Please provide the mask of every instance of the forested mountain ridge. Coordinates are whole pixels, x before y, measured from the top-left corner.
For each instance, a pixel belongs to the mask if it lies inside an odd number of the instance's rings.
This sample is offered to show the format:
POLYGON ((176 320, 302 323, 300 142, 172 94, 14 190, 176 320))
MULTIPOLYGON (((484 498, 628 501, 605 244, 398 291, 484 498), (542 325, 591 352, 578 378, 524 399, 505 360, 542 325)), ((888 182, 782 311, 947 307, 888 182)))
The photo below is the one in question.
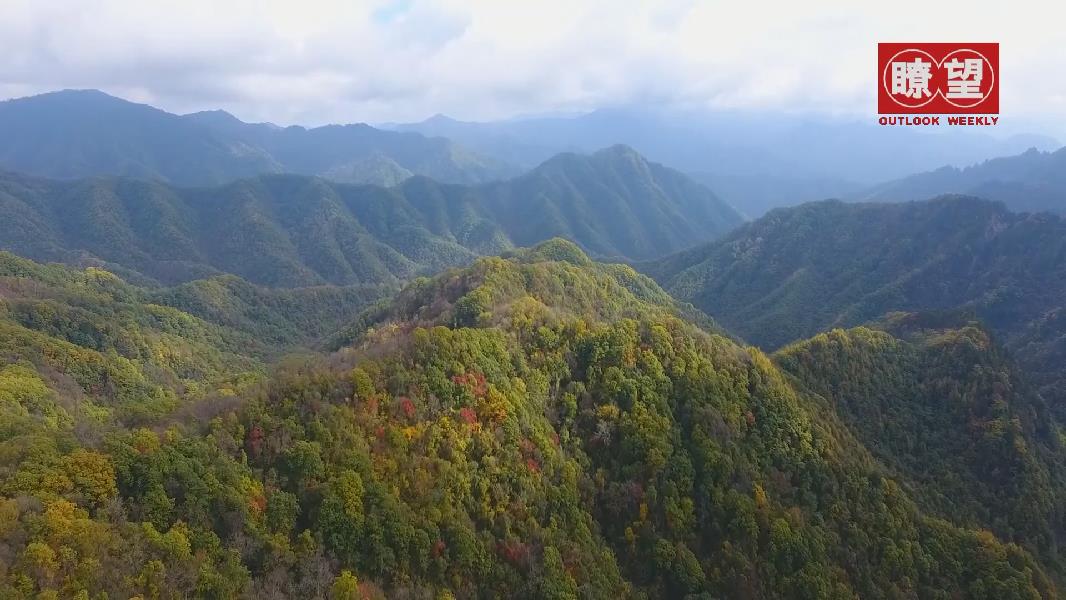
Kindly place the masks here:
POLYGON ((518 179, 475 186, 447 185, 416 176, 393 188, 332 183, 322 179, 295 175, 268 175, 210 188, 177 188, 162 183, 120 178, 96 178, 71 182, 12 175, 0 176, 0 208, 7 217, 0 225, 0 247, 34 259, 105 266, 132 281, 177 283, 230 272, 258 284, 291 287, 325 284, 366 284, 389 283, 471 262, 477 255, 497 253, 516 244, 531 244, 560 234, 574 240, 596 255, 651 259, 724 233, 742 221, 738 214, 707 190, 678 173, 646 161, 630 149, 615 147, 589 156, 561 155, 518 179))
POLYGON ((527 174, 507 182, 486 185, 485 195, 496 219, 518 246, 529 246, 553 237, 563 237, 576 242, 595 256, 635 260, 663 254, 664 247, 684 248, 697 244, 701 238, 717 238, 741 223, 743 219, 736 210, 716 197, 713 192, 679 172, 647 160, 628 146, 616 145, 586 156, 569 153, 559 155, 545 162, 527 174))
MULTIPOLYGON (((1017 545, 927 514, 910 497, 936 481, 896 480, 813 390, 816 378, 788 375, 760 352, 697 328, 665 291, 627 266, 594 263, 569 241, 553 240, 535 248, 477 260, 473 266, 412 282, 395 300, 366 314, 350 345, 326 360, 319 357, 277 368, 264 384, 234 383, 185 409, 189 396, 173 391, 179 403, 129 419, 87 410, 56 416, 79 392, 109 407, 112 387, 86 383, 77 394, 33 355, 2 368, 0 398, 16 413, 0 430, 0 540, 6 555, 2 592, 11 596, 128 597, 482 597, 503 594, 521 598, 715 597, 938 598, 1054 598, 1050 567, 1024 548, 1038 544, 1021 529, 1017 545)), ((24 298, 62 298, 66 307, 88 302, 103 311, 137 315, 138 290, 99 270, 78 271, 1 256, 4 310, 19 315, 24 298)), ((129 352, 121 335, 94 338, 107 357, 129 352)), ((24 319, 37 334, 74 338, 83 327, 67 327, 48 333, 24 319)), ((958 355, 951 362, 964 368, 974 357, 958 355)))
POLYGON ((93 90, 69 90, 0 102, 0 168, 53 178, 79 178, 106 175, 156 179, 180 185, 214 185, 261 174, 286 172, 325 176, 348 182, 391 184, 414 173, 449 182, 474 183, 516 174, 519 170, 468 150, 442 138, 381 130, 362 124, 307 128, 245 123, 220 110, 179 116, 142 104, 133 103, 93 90))
MULTIPOLYGON (((0 255, 0 597, 517 598, 1055 598, 1066 571, 1058 550, 1064 533, 1066 462, 1060 418, 1066 411, 1066 324, 1060 316, 1066 278, 1066 227, 1057 216, 1012 214, 998 204, 958 196, 901 205, 819 203, 774 212, 731 233, 743 218, 706 188, 620 145, 588 155, 560 154, 514 179, 465 185, 434 182, 387 152, 335 168, 330 177, 379 177, 395 186, 351 185, 300 175, 259 175, 209 188, 117 177, 60 180, 0 175, 0 250, 90 267, 82 270, 0 255), (590 255, 645 262, 722 235, 722 239, 643 265, 667 290, 627 265, 595 263, 590 255), (728 338, 701 309, 744 338, 779 350, 771 355, 728 338)), ((248 126, 223 113, 180 117, 253 149, 280 138, 270 126, 248 126)), ((309 171, 339 158, 293 129, 287 160, 309 171)), ((223 162, 233 146, 197 145, 187 147, 223 162)), ((342 155, 355 129, 329 129, 342 155)), ((243 156, 258 173, 262 153, 243 156)))
MULTIPOLYGON (((232 276, 190 282, 179 287, 145 289, 126 283, 112 273, 92 267, 81 271, 60 265, 44 265, 0 251, 0 327, 3 331, 0 368, 34 369, 46 385, 77 404, 73 408, 98 417, 106 413, 122 423, 170 413, 182 401, 212 395, 243 380, 262 378, 268 365, 289 352, 308 351, 351 319, 351 315, 394 291, 386 287, 341 287, 277 290, 258 287, 232 276)), ((19 396, 17 385, 8 390, 19 396)))
POLYGON ((779 209, 717 241, 641 267, 677 297, 693 304, 748 342, 771 349, 831 328, 859 325, 893 311, 921 311, 964 308, 984 322, 998 336, 1057 411, 1066 410, 1066 377, 1062 357, 1066 355, 1066 321, 1063 317, 1066 279, 1066 222, 1051 214, 1014 214, 1001 204, 965 197, 950 196, 931 201, 894 204, 813 203, 789 209, 779 209))
MULTIPOLYGON (((0 250, 0 301, 5 309, 2 314, 25 327, 100 351, 113 347, 120 353, 135 352, 129 358, 142 360, 176 355, 174 350, 150 350, 141 342, 128 341, 142 336, 136 329, 159 329, 159 342, 164 345, 167 335, 186 336, 224 351, 234 365, 247 365, 251 359, 261 367, 289 352, 315 348, 365 307, 394 294, 395 288, 384 286, 330 286, 283 289, 262 288, 231 275, 193 281, 178 286, 145 288, 131 285, 110 272, 92 266, 82 270, 56 264, 40 264, 0 250)), ((190 367, 189 373, 204 374, 211 369, 190 367)), ((225 361, 218 361, 217 371, 225 361)))
POLYGON ((922 200, 949 193, 969 195, 1002 202, 1011 210, 1017 212, 1033 212, 1046 211, 1066 215, 1066 147, 1053 152, 1041 152, 1033 148, 1019 155, 992 159, 964 168, 945 167, 887 182, 850 196, 859 201, 899 201, 922 200))
POLYGON ((923 509, 963 526, 990 530, 1002 538, 1020 542, 1061 569, 1060 547, 1066 526, 1063 520, 1066 491, 1066 466, 1061 425, 1003 349, 978 324, 958 314, 894 314, 870 328, 838 329, 789 345, 774 354, 774 361, 822 397, 867 449, 892 470, 923 509))
POLYGON ((713 596, 936 597, 940 594, 1054 596, 1054 589, 1024 550, 923 515, 878 465, 814 399, 792 386, 764 355, 703 332, 677 318, 673 299, 627 267, 593 264, 570 243, 556 241, 505 258, 481 258, 472 267, 413 283, 335 358, 334 373, 315 372, 284 380, 250 407, 245 430, 261 428, 261 449, 250 463, 264 473, 278 472, 277 486, 297 498, 296 529, 307 526, 341 564, 386 595, 449 593, 465 598, 507 592, 522 597, 674 597, 704 593, 713 596), (281 472, 296 450, 314 470, 281 472), (308 494, 316 482, 327 481, 323 495, 308 494), (351 543, 369 537, 374 545, 351 543))
POLYGON ((210 460, 220 452, 209 436, 182 438, 174 424, 203 422, 265 380, 269 365, 289 351, 303 351, 389 290, 369 288, 274 290, 255 287, 232 276, 188 283, 178 288, 141 289, 101 269, 76 270, 59 265, 43 265, 0 251, 0 565, 0 597, 128 598, 237 597, 248 571, 210 529, 189 530, 189 512, 223 519, 247 510, 251 482, 236 462, 210 460), (184 519, 161 531, 153 526, 178 509, 184 519), (194 504, 207 490, 219 501, 209 507, 194 504), (135 489, 146 501, 123 504, 122 497, 135 489))
MULTIPOLYGON (((174 411, 181 399, 199 397, 229 386, 230 377, 263 376, 266 347, 246 333, 214 325, 178 310, 148 301, 136 287, 128 286, 113 274, 94 268, 79 272, 56 265, 41 265, 0 252, 0 327, 3 331, 3 369, 6 374, 4 408, 8 415, 39 416, 51 425, 73 425, 78 418, 101 423, 113 421, 136 423, 174 411)), ((6 421, 5 427, 17 427, 14 422, 6 421)))

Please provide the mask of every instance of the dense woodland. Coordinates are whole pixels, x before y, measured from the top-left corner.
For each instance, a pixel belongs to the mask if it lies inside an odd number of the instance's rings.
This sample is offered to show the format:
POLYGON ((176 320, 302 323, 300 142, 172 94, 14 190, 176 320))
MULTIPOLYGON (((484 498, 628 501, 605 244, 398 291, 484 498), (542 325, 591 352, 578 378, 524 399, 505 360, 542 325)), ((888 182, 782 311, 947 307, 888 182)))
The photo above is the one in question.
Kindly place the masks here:
MULTIPOLYGON (((522 176, 442 139, 353 125, 307 129, 245 124, 220 111, 180 117, 91 92, 69 92, 0 104, 0 129, 20 134, 0 141, 0 164, 35 174, 0 174, 0 581, 0 598, 58 599, 297 598, 361 599, 553 598, 1051 599, 1066 585, 1066 431, 1066 287, 1066 227, 1057 215, 1011 213, 1001 204, 960 196, 895 205, 822 202, 773 211, 751 224, 704 186, 621 145, 587 155, 559 153, 522 176)), ((948 177, 969 181, 985 172, 1039 173, 1049 182, 1059 153, 1007 160, 948 177)))
POLYGON ((893 204, 849 204, 836 201, 819 202, 788 209, 778 209, 716 241, 640 266, 677 298, 694 304, 739 337, 768 350, 836 327, 853 327, 893 312, 958 312, 984 323, 1008 349, 1061 417, 1066 414, 1066 303, 1066 221, 1049 213, 1011 213, 1001 204, 969 197, 947 196, 930 201, 893 204))
POLYGON ((573 239, 598 256, 634 259, 651 259, 724 234, 742 221, 740 215, 702 186, 675 171, 647 161, 629 148, 618 146, 588 156, 561 154, 521 177, 477 186, 446 185, 420 176, 392 188, 342 184, 300 175, 268 175, 208 188, 179 188, 155 181, 101 177, 75 181, 39 179, 16 174, 0 175, 0 248, 34 259, 104 267, 135 283, 174 284, 230 272, 261 285, 288 287, 317 285, 396 284, 417 275, 468 264, 481 254, 495 254, 514 246, 527 246, 558 235, 573 239))
POLYGON ((965 323, 925 323, 900 316, 869 329, 830 333, 770 356, 725 337, 630 267, 592 262, 573 244, 557 240, 410 283, 394 299, 374 304, 357 289, 345 297, 355 318, 320 340, 340 347, 334 354, 310 354, 302 320, 330 313, 337 296, 297 300, 227 278, 165 290, 137 288, 100 269, 73 269, 4 256, 0 291, 5 363, 0 375, 4 416, 0 452, 1 585, 7 597, 144 598, 213 597, 451 598, 474 597, 584 598, 588 597, 1053 598, 1062 572, 1055 545, 1061 533, 1061 443, 1038 400, 1014 380, 1013 365, 980 327, 965 323), (246 317, 257 303, 284 308, 290 333, 267 345, 255 327, 276 328, 246 317), (870 413, 923 424, 889 436, 871 436, 870 413), (959 457, 940 433, 957 428, 981 442, 959 457), (924 422, 934 403, 947 401, 960 408, 924 422), (936 459, 953 475, 943 479, 922 465, 936 459), (868 371, 875 357, 891 378, 868 371))
POLYGON ((775 362, 825 399, 863 445, 893 471, 924 509, 969 526, 989 530, 1003 538, 1021 543, 1056 564, 1064 530, 1063 490, 1064 470, 1061 430, 1043 399, 1028 385, 1020 371, 979 324, 914 314, 895 314, 875 329, 834 330, 788 346, 774 355, 775 362))

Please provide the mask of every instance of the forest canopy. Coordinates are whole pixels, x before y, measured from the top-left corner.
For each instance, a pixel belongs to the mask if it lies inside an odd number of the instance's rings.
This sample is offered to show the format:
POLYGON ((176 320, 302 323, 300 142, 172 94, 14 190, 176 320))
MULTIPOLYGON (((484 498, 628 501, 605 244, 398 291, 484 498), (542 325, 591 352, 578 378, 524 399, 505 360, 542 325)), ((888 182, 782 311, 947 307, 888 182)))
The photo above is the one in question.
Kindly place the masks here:
MULTIPOLYGON (((988 475, 945 447, 926 450, 910 441, 965 425, 950 414, 920 430, 875 444, 864 433, 865 403, 921 423, 921 404, 890 406, 901 394, 986 403, 981 386, 1001 387, 1013 377, 1010 364, 980 330, 963 326, 927 332, 855 330, 770 355, 739 344, 628 266, 595 263, 570 242, 555 240, 408 284, 394 300, 373 305, 337 335, 318 338, 340 348, 326 358, 293 356, 267 369, 240 312, 213 313, 184 293, 141 290, 102 270, 82 271, 3 256, 2 305, 6 366, 0 369, 2 588, 7 596, 110 598, 238 597, 588 597, 1053 598, 1061 569, 1054 547, 1062 528, 1049 477, 1059 468, 1060 446, 1037 420, 1032 398, 1020 392, 980 407, 987 440, 978 451, 1026 466, 1023 471, 988 475), (950 482, 923 478, 913 465, 935 457, 957 473, 950 482), (870 382, 862 368, 875 356, 893 378, 870 382), (1005 520, 978 509, 966 494, 988 495, 1005 520), (920 354, 950 348, 927 367, 920 354), (1000 477, 1024 478, 1006 490, 1000 477)), ((270 305, 264 292, 239 297, 270 305)))

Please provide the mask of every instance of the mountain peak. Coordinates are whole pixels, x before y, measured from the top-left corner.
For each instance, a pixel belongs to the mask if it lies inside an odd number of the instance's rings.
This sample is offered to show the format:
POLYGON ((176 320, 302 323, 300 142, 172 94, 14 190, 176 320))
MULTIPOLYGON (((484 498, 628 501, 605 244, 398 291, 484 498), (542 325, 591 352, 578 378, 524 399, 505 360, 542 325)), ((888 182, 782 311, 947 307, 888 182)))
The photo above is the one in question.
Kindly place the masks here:
POLYGON ((648 162, 646 158, 630 146, 623 144, 618 144, 598 150, 591 154, 585 154, 574 152, 565 152, 557 154, 545 161, 533 171, 554 166, 571 167, 592 162, 625 162, 639 164, 644 164, 648 162))
MULTIPOLYGON (((0 109, 4 110, 0 116, 0 120, 5 118, 19 122, 24 127, 51 127, 59 120, 87 125, 93 127, 102 125, 110 119, 145 118, 177 119, 177 116, 147 104, 130 101, 96 89, 66 89, 57 91, 0 102, 0 109)), ((25 142, 21 137, 16 137, 8 142, 18 144, 25 142)))
POLYGON ((459 121, 442 113, 436 113, 422 122, 423 125, 433 125, 454 124, 459 123, 459 121))
POLYGON ((629 145, 619 143, 602 149, 594 153, 594 156, 613 158, 635 159, 646 162, 646 158, 629 145))
POLYGON ((27 97, 28 98, 67 97, 85 97, 106 98, 115 100, 126 101, 121 98, 109 94, 101 90, 93 88, 68 88, 66 89, 49 92, 27 97))
POLYGON ((216 109, 210 110, 200 111, 183 115, 183 117, 189 119, 213 125, 238 125, 244 123, 235 116, 224 110, 216 109))
POLYGON ((553 237, 519 253, 524 262, 539 262, 543 261, 566 262, 577 265, 588 265, 592 262, 585 252, 574 242, 560 237, 553 237))
POLYGON ((8 103, 29 104, 48 104, 77 102, 81 103, 90 102, 101 104, 106 103, 131 105, 135 103, 106 93, 97 89, 65 89, 7 100, 8 103))

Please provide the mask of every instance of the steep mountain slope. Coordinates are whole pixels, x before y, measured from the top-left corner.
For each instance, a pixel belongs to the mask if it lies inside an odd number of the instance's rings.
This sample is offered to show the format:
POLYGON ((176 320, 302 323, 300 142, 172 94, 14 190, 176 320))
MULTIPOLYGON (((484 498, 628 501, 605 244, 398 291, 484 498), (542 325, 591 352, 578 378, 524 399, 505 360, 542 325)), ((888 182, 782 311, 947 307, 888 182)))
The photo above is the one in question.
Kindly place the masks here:
POLYGON ((222 386, 230 377, 263 371, 261 357, 268 348, 249 335, 212 324, 170 307, 149 302, 138 290, 103 270, 77 271, 58 266, 46 266, 0 252, 0 328, 3 332, 1 369, 17 373, 35 389, 33 407, 8 402, 4 409, 28 415, 38 409, 49 413, 49 422, 72 424, 75 419, 137 421, 168 413, 185 397, 195 397, 222 386))
POLYGON ((707 190, 678 173, 648 162, 626 148, 612 148, 588 157, 568 155, 549 161, 529 174, 511 181, 473 186, 446 185, 417 176, 394 188, 330 183, 322 179, 288 175, 263 176, 212 188, 177 188, 158 182, 105 178, 67 182, 12 175, 0 177, 0 208, 7 217, 0 225, 0 248, 39 260, 102 264, 132 281, 182 282, 230 272, 256 283, 278 286, 393 283, 417 274, 468 263, 476 256, 564 234, 597 255, 646 260, 719 236, 740 222, 740 216, 707 190))
POLYGON ((192 529, 207 520, 253 519, 256 494, 248 469, 225 457, 211 436, 183 437, 175 424, 183 421, 205 423, 222 408, 237 405, 238 397, 264 380, 267 362, 312 341, 318 328, 334 328, 376 297, 373 290, 344 289, 275 291, 256 288, 232 278, 193 283, 175 290, 142 290, 101 269, 76 270, 56 265, 43 265, 0 252, 0 568, 3 572, 0 596, 11 598, 236 597, 248 575, 233 549, 209 529, 192 529), (168 305, 172 298, 191 307, 201 318, 168 305))
POLYGON ((1020 542, 1055 563, 1064 532, 1063 502, 1066 497, 1066 463, 1059 427, 1041 398, 1034 393, 1003 350, 975 323, 956 322, 951 316, 896 313, 880 325, 893 333, 869 329, 835 330, 783 348, 774 355, 775 362, 825 398, 838 415, 879 460, 893 469, 924 508, 942 517, 969 527, 988 529, 1003 538, 1020 542))
POLYGON ((924 515, 816 399, 793 387, 764 355, 703 332, 677 318, 673 301, 629 267, 591 264, 573 245, 555 241, 507 259, 482 258, 472 267, 413 284, 325 371, 284 379, 247 409, 243 431, 257 431, 250 464, 264 474, 278 472, 277 485, 298 502, 294 531, 307 526, 341 564, 390 595, 450 593, 467 598, 507 592, 522 597, 682 597, 688 594, 734 597, 850 597, 1049 596, 1055 593, 1025 550, 924 515))
POLYGON ((274 360, 285 353, 320 346, 326 337, 335 334, 339 327, 350 322, 353 312, 392 296, 397 289, 387 285, 318 286, 289 289, 263 288, 231 274, 190 282, 167 288, 152 288, 141 293, 145 301, 177 309, 216 325, 246 334, 255 341, 244 349, 265 360, 274 360))
POLYGON ((443 181, 469 183, 490 180, 517 173, 513 168, 464 149, 443 138, 427 138, 419 134, 383 131, 364 124, 307 128, 244 123, 221 111, 180 116, 90 90, 71 90, 0 102, 0 168, 47 177, 64 178, 116 175, 162 180, 180 185, 206 185, 223 183, 260 174, 285 172, 339 177, 344 182, 391 184, 406 172, 428 176, 443 181))
POLYGON ((384 296, 390 290, 373 288, 306 289, 279 291, 255 287, 234 277, 194 282, 178 288, 145 290, 128 284, 109 272, 94 268, 81 271, 57 265, 43 265, 0 251, 0 370, 18 381, 0 382, 5 418, 42 411, 48 423, 101 428, 109 423, 138 423, 163 417, 190 401, 228 394, 263 375, 267 362, 318 343, 320 338, 349 321, 353 313, 384 296))
POLYGON ((678 172, 648 161, 627 146, 613 146, 589 156, 563 154, 547 161, 528 174, 505 183, 488 186, 485 190, 489 209, 517 246, 526 246, 557 236, 576 241, 596 256, 636 259, 663 255, 664 248, 684 248, 697 244, 702 239, 718 237, 741 223, 739 214, 707 189, 678 172))
POLYGON ((44 265, 0 251, 0 315, 23 327, 98 351, 112 349, 131 360, 149 362, 165 357, 154 369, 172 368, 168 361, 205 359, 216 361, 212 367, 182 368, 177 371, 200 374, 224 371, 253 362, 260 366, 290 351, 309 348, 350 321, 353 313, 396 292, 389 286, 312 287, 281 290, 259 287, 232 275, 194 281, 176 287, 144 289, 125 282, 111 273, 91 266, 83 271, 55 264, 44 265), (184 338, 221 349, 228 361, 217 358, 218 352, 204 350, 203 346, 193 351, 166 348, 166 340, 184 338), (144 335, 138 328, 153 331, 144 335))
MULTIPOLYGON (((0 580, 0 593, 10 596, 206 597, 427 597, 610 598, 629 597, 1054 598, 1051 566, 1023 547, 922 511, 925 496, 935 497, 937 482, 897 477, 868 453, 814 389, 818 374, 794 380, 760 352, 695 327, 662 289, 627 266, 595 264, 570 242, 554 241, 412 283, 392 302, 365 313, 351 346, 332 356, 278 368, 265 386, 232 385, 188 409, 143 413, 144 428, 130 428, 105 413, 93 421, 80 410, 64 418, 55 407, 75 406, 76 393, 35 360, 0 366, 0 400, 18 416, 0 420, 0 539, 7 576, 0 580)), ((33 294, 123 315, 155 310, 119 295, 141 293, 101 271, 79 272, 7 258, 4 310, 33 294)), ((973 364, 975 373, 958 372, 960 387, 983 383, 981 357, 961 355, 950 364, 973 364)), ((185 315, 184 337, 222 329, 185 315)), ((79 389, 104 403, 117 382, 79 389)), ((107 357, 124 351, 117 334, 98 344, 107 357)), ((146 323, 121 331, 153 334, 160 326, 146 323)), ((1005 495, 1002 506, 1020 510, 1026 503, 1005 495)), ((83 328, 74 326, 46 334, 72 337, 83 328)), ((205 348, 231 346, 231 341, 207 339, 205 348)), ((1023 427, 1017 440, 1036 447, 1023 427)), ((1023 530, 1018 541, 1035 545, 1023 530)))
POLYGON ((321 174, 324 178, 341 183, 371 183, 388 187, 396 186, 414 175, 411 171, 399 165, 396 161, 381 153, 377 153, 354 161, 331 168, 321 174))
POLYGON ((922 200, 949 193, 965 194, 1002 202, 1013 211, 1024 212, 1046 211, 1061 214, 1066 213, 1066 147, 1053 152, 1043 152, 1033 149, 1019 155, 993 159, 962 169, 946 167, 882 184, 853 196, 858 200, 885 201, 922 200))
POLYGON ((1062 316, 1066 277, 1066 224, 1058 217, 1045 214, 1021 215, 1008 212, 1002 205, 966 197, 947 197, 932 201, 900 204, 854 204, 823 202, 774 211, 717 242, 647 265, 647 271, 680 299, 691 302, 744 339, 771 349, 832 327, 857 325, 895 310, 910 311, 965 308, 990 326, 1060 411, 1066 406, 1062 356, 1066 354, 1066 320, 1062 316))

